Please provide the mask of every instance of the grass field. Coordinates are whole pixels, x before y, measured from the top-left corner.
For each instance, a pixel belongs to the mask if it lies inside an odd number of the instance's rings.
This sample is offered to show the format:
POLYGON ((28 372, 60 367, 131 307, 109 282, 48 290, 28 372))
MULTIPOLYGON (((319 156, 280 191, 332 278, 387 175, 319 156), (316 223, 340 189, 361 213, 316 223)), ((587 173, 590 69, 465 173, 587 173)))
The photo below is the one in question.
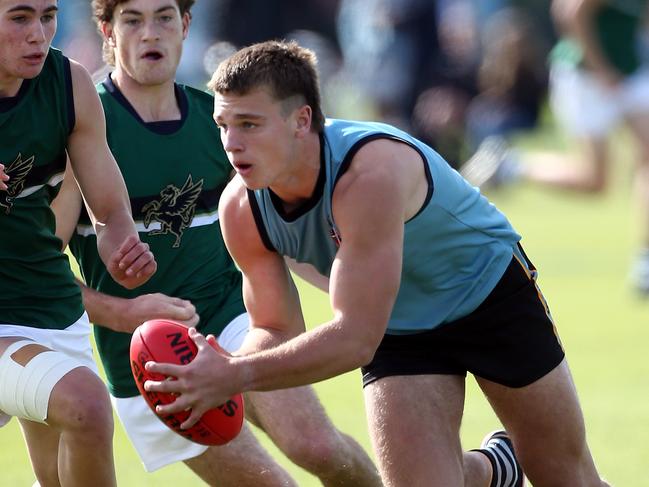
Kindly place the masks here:
MULTIPOLYGON (((617 165, 611 190, 602 197, 588 197, 564 194, 521 185, 489 194, 490 198, 505 212, 523 237, 523 245, 540 272, 539 282, 548 300, 564 344, 577 386, 586 418, 590 446, 601 473, 616 487, 649 487, 649 301, 638 299, 628 287, 626 279, 631 255, 639 236, 631 208, 631 173, 627 161, 630 156, 628 140, 622 133, 615 148, 617 165)), ((315 385, 335 423, 369 448, 360 384, 358 371, 315 385)), ((121 487, 148 486, 165 487, 200 484, 183 466, 172 466, 152 474, 145 474, 118 424, 115 437, 118 482, 121 487)), ((33 478, 17 424, 14 419, 0 434, 3 455, 0 455, 0 486, 31 486, 33 478)), ((485 432, 499 425, 472 380, 468 378, 468 388, 462 436, 466 448, 475 447, 485 432)), ((329 306, 323 294, 302 286, 301 291, 308 323, 315 324, 329 317, 329 306)), ((552 131, 541 131, 533 137, 520 142, 523 149, 552 145, 561 147, 561 142, 552 131)), ((295 476, 302 487, 318 486, 314 478, 293 467, 273 449, 279 459, 295 476)))

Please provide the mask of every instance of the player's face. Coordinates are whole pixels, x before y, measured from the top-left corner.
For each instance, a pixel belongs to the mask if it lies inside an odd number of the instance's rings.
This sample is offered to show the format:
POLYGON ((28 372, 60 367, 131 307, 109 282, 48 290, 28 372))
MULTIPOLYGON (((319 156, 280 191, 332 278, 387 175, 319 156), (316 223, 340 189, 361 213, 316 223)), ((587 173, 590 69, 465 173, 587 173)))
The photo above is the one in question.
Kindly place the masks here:
POLYGON ((0 0, 0 95, 7 93, 20 84, 23 79, 32 79, 40 73, 56 30, 57 0, 0 0))
POLYGON ((164 84, 173 80, 181 57, 183 40, 187 37, 190 20, 189 14, 181 15, 175 0, 130 0, 119 4, 115 10, 112 23, 105 25, 104 34, 114 49, 117 74, 124 74, 139 84, 148 86, 164 84))
POLYGON ((302 122, 299 109, 288 112, 280 102, 276 100, 264 89, 256 89, 244 95, 224 94, 215 94, 215 102, 214 119, 220 128, 222 142, 231 164, 249 189, 257 189, 269 187, 276 188, 290 180, 295 174, 295 162, 298 158, 293 149, 296 138, 300 136, 299 126, 302 122))

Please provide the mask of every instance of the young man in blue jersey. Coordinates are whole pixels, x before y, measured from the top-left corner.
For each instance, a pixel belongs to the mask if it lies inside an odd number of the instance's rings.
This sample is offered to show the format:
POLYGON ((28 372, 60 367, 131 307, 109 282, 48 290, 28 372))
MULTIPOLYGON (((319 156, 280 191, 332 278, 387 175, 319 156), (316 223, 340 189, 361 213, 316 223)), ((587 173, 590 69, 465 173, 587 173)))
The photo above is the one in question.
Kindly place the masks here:
POLYGON ((252 326, 241 352, 229 357, 209 348, 211 337, 189 330, 200 351, 187 367, 148 362, 148 370, 176 377, 177 381, 147 381, 146 389, 179 393, 175 403, 157 408, 160 414, 192 408, 186 427, 195 422, 202 413, 238 391, 271 390, 317 382, 361 366, 369 427, 382 478, 386 486, 521 486, 524 479, 516 458, 534 486, 603 486, 586 443, 584 421, 564 354, 544 300, 536 285, 536 272, 519 245, 520 238, 504 216, 430 148, 403 132, 385 124, 323 119, 313 53, 293 43, 267 42, 241 50, 220 64, 209 85, 215 92, 214 117, 220 127, 224 147, 237 174, 225 191, 220 204, 220 220, 227 247, 244 274, 244 297, 252 326), (334 319, 305 332, 297 294, 282 256, 311 264, 327 278, 334 319), (473 374, 507 431, 489 435, 481 449, 462 453, 459 435, 467 371, 473 374), (280 345, 280 338, 298 336, 280 345))
POLYGON ((122 287, 133 288, 145 283, 155 271, 155 261, 147 245, 140 241, 131 218, 126 187, 106 143, 101 105, 88 74, 81 66, 50 47, 56 28, 57 0, 0 0, 0 161, 2 165, 0 191, 0 393, 0 425, 10 416, 18 417, 27 445, 33 469, 40 485, 85 486, 114 486, 115 478, 112 450, 113 421, 107 390, 97 374, 89 339, 90 326, 82 305, 81 295, 55 233, 54 219, 49 204, 58 191, 68 156, 92 218, 93 227, 98 236, 96 246, 111 278, 122 287))
MULTIPOLYGON (((135 219, 142 239, 153 249, 159 266, 157 275, 135 294, 121 292, 109 283, 94 250, 94 239, 85 214, 80 216, 81 198, 72 178, 67 178, 58 199, 54 203, 58 233, 64 243, 68 242, 89 287, 83 287, 84 302, 95 327, 95 337, 108 379, 114 406, 131 441, 148 472, 181 460, 209 485, 234 486, 252 485, 259 486, 295 485, 292 479, 261 446, 248 427, 227 446, 209 447, 190 442, 166 427, 152 412, 135 387, 130 368, 128 345, 132 331, 145 320, 156 318, 177 319, 218 336, 222 347, 232 351, 238 349, 249 327, 241 295, 241 278, 220 237, 217 209, 218 198, 233 172, 220 143, 218 129, 212 118, 213 96, 174 82, 183 44, 189 30, 193 0, 94 0, 93 5, 98 26, 104 38, 105 58, 115 69, 97 88, 106 114, 108 140, 126 180, 135 219), (186 210, 185 224, 175 228, 172 214, 176 209, 164 195, 173 194, 186 210), (188 180, 197 188, 188 200, 181 189, 188 180)), ((290 459, 320 479, 323 485, 378 486, 381 480, 370 458, 354 440, 331 425, 311 386, 264 393, 251 393, 246 396, 246 416, 266 433, 290 459)))

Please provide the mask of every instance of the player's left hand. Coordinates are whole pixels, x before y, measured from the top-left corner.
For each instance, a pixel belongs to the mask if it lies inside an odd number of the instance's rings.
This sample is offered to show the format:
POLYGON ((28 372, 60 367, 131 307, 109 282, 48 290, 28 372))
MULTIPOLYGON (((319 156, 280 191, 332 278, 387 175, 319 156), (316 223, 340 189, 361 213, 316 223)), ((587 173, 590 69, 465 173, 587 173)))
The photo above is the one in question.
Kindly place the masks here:
POLYGON ((158 405, 155 412, 161 416, 175 413, 185 410, 191 410, 190 415, 180 428, 187 429, 194 425, 203 415, 207 411, 223 404, 235 394, 242 391, 237 390, 235 377, 232 372, 233 367, 230 363, 230 356, 221 349, 215 349, 216 339, 211 335, 206 338, 194 328, 190 328, 188 334, 197 346, 198 350, 196 356, 189 364, 179 365, 149 361, 145 366, 147 371, 176 378, 173 380, 153 381, 148 379, 143 386, 148 391, 164 392, 179 395, 174 402, 166 405, 158 405))
POLYGON ((148 244, 141 242, 137 236, 130 235, 122 244, 110 257, 107 267, 108 271, 117 283, 128 289, 133 289, 145 283, 155 272, 157 268, 157 264, 153 255, 149 248, 148 244))

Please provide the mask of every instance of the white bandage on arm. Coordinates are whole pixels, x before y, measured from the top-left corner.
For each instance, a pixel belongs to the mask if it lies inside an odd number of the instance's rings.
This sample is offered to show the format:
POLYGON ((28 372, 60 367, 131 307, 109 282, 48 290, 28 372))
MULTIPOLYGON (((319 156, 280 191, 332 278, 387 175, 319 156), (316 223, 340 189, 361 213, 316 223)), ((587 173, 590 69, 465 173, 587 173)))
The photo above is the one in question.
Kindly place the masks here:
POLYGON ((46 422, 49 398, 54 387, 61 379, 65 375, 72 370, 83 365, 78 361, 60 352, 52 351, 47 351, 37 354, 23 367, 12 359, 11 355, 25 346, 37 343, 29 340, 22 340, 11 344, 0 358, 0 410, 10 415, 38 422, 46 422))

